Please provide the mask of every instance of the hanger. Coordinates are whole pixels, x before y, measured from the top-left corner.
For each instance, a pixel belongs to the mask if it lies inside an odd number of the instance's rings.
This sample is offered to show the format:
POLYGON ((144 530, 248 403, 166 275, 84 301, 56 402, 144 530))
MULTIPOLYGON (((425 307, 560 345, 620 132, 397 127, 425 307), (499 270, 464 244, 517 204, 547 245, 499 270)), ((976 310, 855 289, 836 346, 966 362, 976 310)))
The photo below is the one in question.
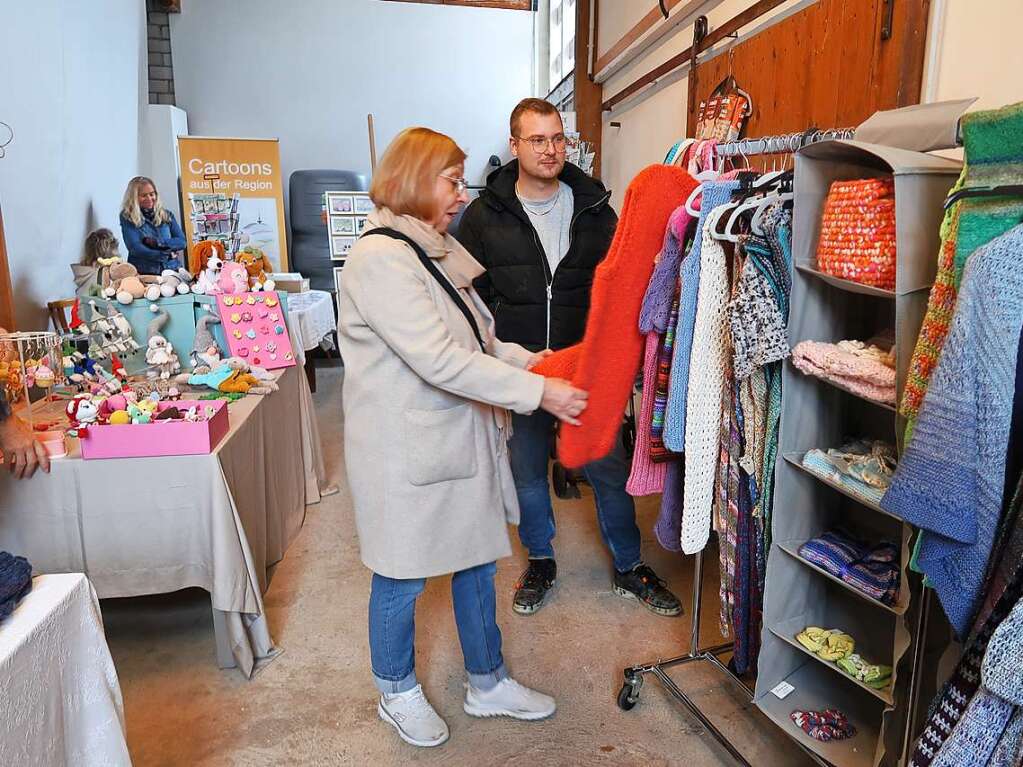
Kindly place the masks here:
POLYGON ((944 202, 943 209, 947 210, 954 204, 962 199, 1005 197, 1023 197, 1023 185, 1013 184, 1015 185, 983 186, 962 188, 949 195, 944 202))

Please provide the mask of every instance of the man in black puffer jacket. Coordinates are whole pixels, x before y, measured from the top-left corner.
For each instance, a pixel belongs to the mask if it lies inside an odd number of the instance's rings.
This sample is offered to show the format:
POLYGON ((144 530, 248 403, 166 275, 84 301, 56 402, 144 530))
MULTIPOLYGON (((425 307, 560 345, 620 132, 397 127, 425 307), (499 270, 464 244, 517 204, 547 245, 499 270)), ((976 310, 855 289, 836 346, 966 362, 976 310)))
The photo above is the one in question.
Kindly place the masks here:
MULTIPOLYGON (((488 271, 474 283, 496 318, 496 334, 501 340, 518 343, 533 351, 560 349, 579 342, 584 335, 594 271, 606 255, 618 221, 603 185, 564 160, 566 145, 561 117, 554 106, 540 99, 525 99, 512 111, 510 147, 515 160, 490 174, 485 191, 466 209, 456 237, 488 271)), ((547 476, 550 440, 556 421, 539 410, 530 416, 513 415, 513 435, 508 446, 521 512, 519 537, 529 554, 529 565, 516 587, 513 609, 522 615, 538 611, 556 578, 553 540, 556 529, 547 476)), ((638 599, 651 610, 662 615, 680 615, 681 604, 640 557, 640 534, 636 525, 634 500, 625 492, 629 463, 621 438, 610 455, 582 469, 595 492, 599 527, 614 560, 614 590, 623 596, 638 599)))

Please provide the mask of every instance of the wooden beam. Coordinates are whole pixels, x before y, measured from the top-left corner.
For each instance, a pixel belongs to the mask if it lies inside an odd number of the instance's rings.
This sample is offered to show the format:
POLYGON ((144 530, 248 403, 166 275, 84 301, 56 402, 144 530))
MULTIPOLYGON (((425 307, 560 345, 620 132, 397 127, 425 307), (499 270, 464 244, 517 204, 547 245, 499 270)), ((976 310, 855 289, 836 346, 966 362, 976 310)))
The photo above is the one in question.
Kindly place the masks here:
MULTIPOLYGON (((700 50, 706 50, 782 4, 787 0, 759 0, 751 6, 708 34, 700 45, 700 50)), ((602 106, 603 110, 609 110, 622 101, 656 82, 660 78, 689 62, 694 54, 691 46, 639 78, 628 86, 605 101, 602 106)))
MULTIPOLYGON (((576 126, 581 139, 593 144, 595 153, 592 175, 599 179, 600 171, 602 124, 601 104, 602 87, 590 79, 588 72, 590 57, 589 47, 591 30, 590 7, 590 0, 576 0, 576 17, 574 91, 576 126)), ((595 36, 598 27, 599 3, 594 3, 592 28, 595 36)))
POLYGON ((9 331, 15 331, 15 323, 12 285, 4 234, 2 212, 0 212, 0 326, 9 331))
MULTIPOLYGON (((599 72, 625 51, 643 35, 664 18, 660 8, 655 4, 642 18, 602 55, 598 57, 594 65, 594 73, 599 72)), ((665 7, 669 11, 683 0, 665 0, 665 7)))

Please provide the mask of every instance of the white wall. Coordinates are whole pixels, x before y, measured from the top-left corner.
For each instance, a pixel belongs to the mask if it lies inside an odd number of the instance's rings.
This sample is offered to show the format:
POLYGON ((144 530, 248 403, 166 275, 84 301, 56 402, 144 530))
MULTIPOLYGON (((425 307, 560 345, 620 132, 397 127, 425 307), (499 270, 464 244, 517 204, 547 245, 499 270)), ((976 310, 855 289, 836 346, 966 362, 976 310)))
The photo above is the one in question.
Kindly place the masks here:
POLYGON ((378 157, 400 129, 421 124, 449 134, 470 154, 466 174, 471 183, 481 182, 490 154, 506 155, 508 115, 518 100, 531 94, 533 19, 529 12, 362 0, 304 0, 292 4, 274 0, 196 0, 184 3, 182 14, 170 16, 177 103, 187 112, 192 135, 280 137, 285 190, 292 170, 328 168, 370 171, 366 114, 375 114, 378 157))
POLYGON ((143 0, 13 0, 3 3, 0 40, 0 119, 13 127, 16 136, 0 163, 0 193, 19 329, 44 329, 47 301, 74 295, 69 264, 79 259, 85 237, 91 229, 104 225, 119 235, 118 217, 121 199, 127 181, 138 173, 140 104, 144 103, 145 29, 143 0))
MULTIPOLYGON (((1023 3, 1019 0, 933 0, 928 57, 922 92, 924 99, 937 101, 975 96, 982 97, 973 109, 988 109, 1023 100, 1023 47, 1018 44, 1018 31, 1023 23, 1023 3)), ((673 80, 670 76, 647 96, 624 104, 612 113, 603 113, 602 178, 615 193, 612 202, 618 205, 630 180, 646 165, 662 161, 667 149, 686 132, 688 85, 686 77, 673 80), (610 127, 611 120, 620 123, 622 127, 610 127)), ((657 6, 655 0, 599 0, 598 51, 603 54, 649 10, 657 6)), ((623 89, 641 75, 688 47, 692 39, 692 26, 678 28, 675 33, 603 84, 605 99, 623 89)), ((724 0, 708 14, 711 30, 753 4, 753 0, 724 0)), ((797 0, 788 0, 773 13, 781 14, 797 6, 797 0)), ((743 30, 743 35, 755 30, 768 16, 743 30)))

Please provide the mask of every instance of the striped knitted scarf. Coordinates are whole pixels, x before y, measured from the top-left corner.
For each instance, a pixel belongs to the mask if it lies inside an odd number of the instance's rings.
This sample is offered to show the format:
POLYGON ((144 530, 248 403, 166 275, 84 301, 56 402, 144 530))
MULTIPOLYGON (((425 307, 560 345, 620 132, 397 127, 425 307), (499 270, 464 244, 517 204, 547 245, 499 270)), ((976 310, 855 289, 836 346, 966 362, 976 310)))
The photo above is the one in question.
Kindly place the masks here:
MULTIPOLYGON (((911 438, 923 399, 944 344, 955 308, 966 259, 978 248, 1003 234, 1018 224, 1023 214, 1023 199, 980 198, 963 200, 950 208, 942 222, 938 268, 924 320, 911 362, 900 410, 907 419, 907 442, 911 438)), ((1023 102, 996 110, 966 114, 962 120, 966 165, 952 192, 963 187, 988 186, 1023 183, 1023 102)))

